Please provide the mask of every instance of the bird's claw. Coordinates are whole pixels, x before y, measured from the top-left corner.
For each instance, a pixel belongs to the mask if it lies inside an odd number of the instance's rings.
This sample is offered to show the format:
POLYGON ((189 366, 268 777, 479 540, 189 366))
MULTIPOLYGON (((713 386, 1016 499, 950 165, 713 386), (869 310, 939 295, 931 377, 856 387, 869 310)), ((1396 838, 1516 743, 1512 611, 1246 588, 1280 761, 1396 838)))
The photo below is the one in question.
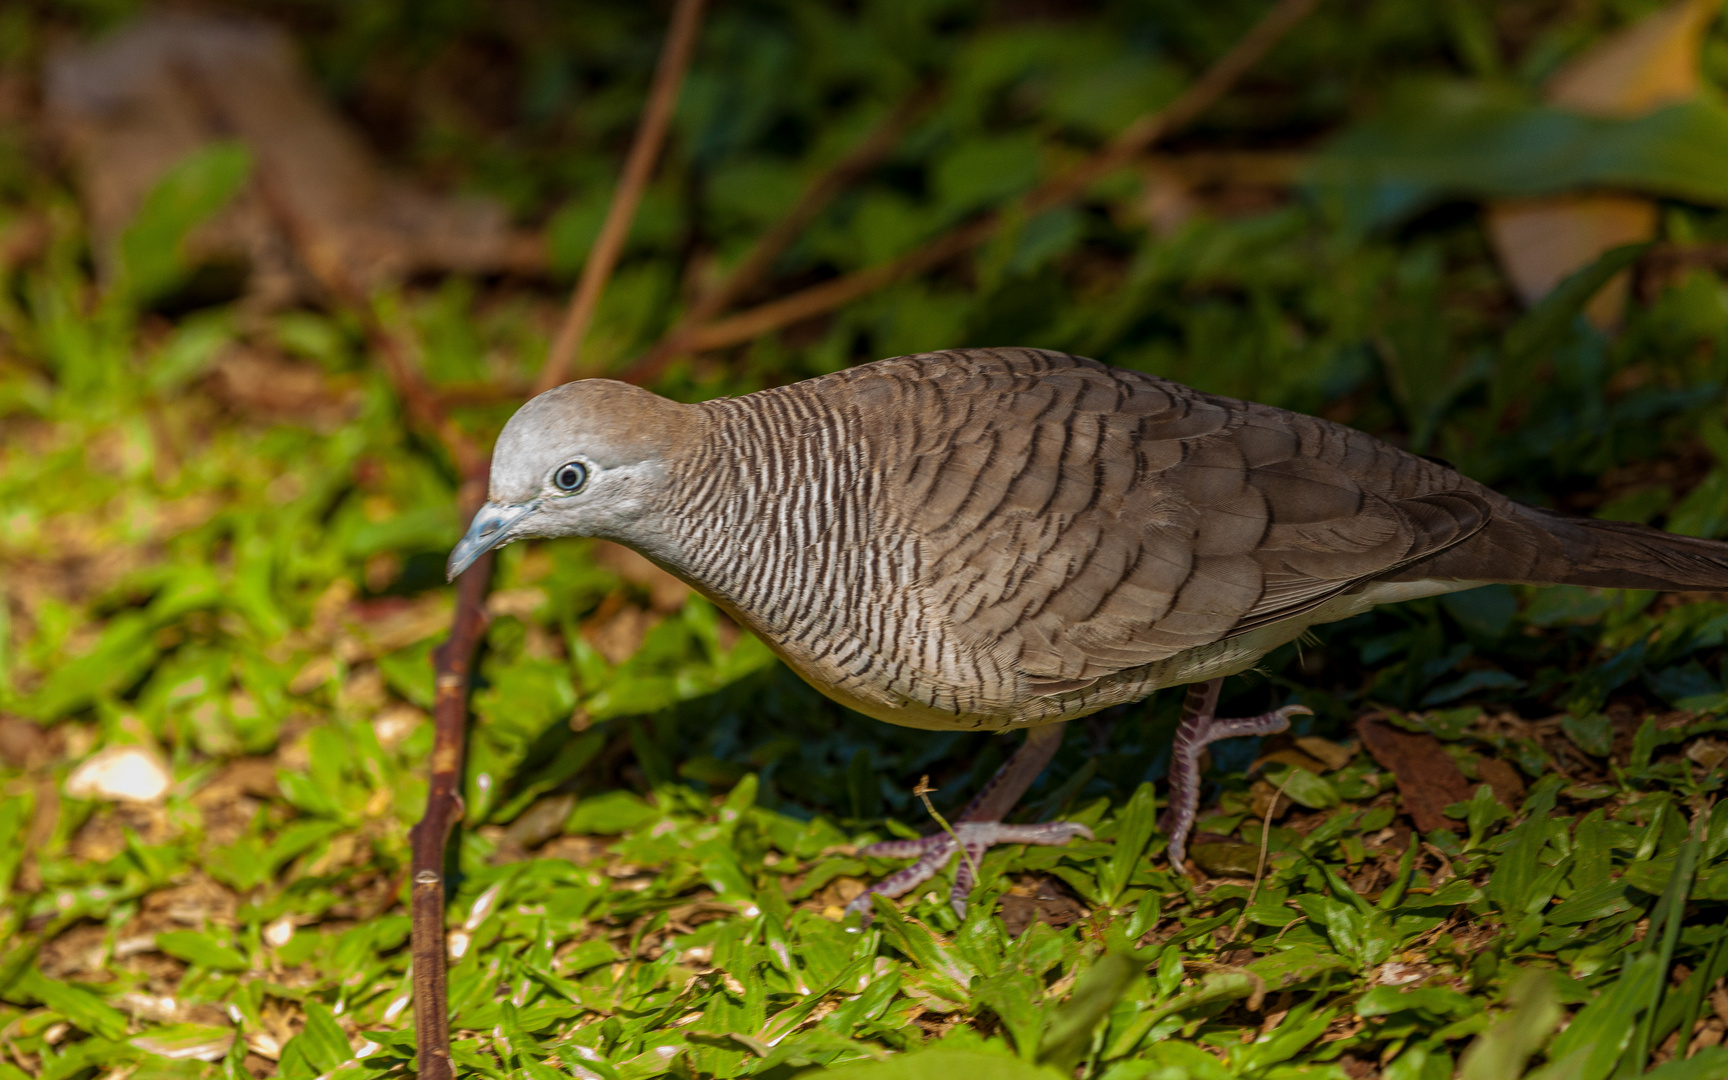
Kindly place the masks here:
POLYGON ((1160 823, 1168 838, 1168 852, 1171 870, 1183 873, 1188 837, 1196 821, 1199 799, 1199 753, 1212 743, 1224 738, 1270 734, 1287 730, 1292 716, 1312 715, 1312 709, 1296 703, 1259 716, 1226 719, 1213 716, 1211 712, 1217 693, 1216 686, 1204 683, 1205 689, 1191 691, 1185 714, 1174 743, 1170 771, 1169 806, 1160 823))
POLYGON ((950 903, 958 916, 964 919, 969 895, 975 884, 975 871, 988 847, 1008 843, 1060 846, 1077 837, 1092 838, 1091 830, 1083 824, 1063 822, 1031 824, 1007 824, 1000 822, 961 822, 953 825, 953 836, 944 831, 921 839, 885 841, 862 848, 860 854, 884 858, 916 858, 913 864, 872 885, 846 905, 846 912, 858 912, 867 926, 873 916, 871 895, 878 894, 891 898, 903 895, 934 876, 958 853, 965 851, 950 893, 950 903))

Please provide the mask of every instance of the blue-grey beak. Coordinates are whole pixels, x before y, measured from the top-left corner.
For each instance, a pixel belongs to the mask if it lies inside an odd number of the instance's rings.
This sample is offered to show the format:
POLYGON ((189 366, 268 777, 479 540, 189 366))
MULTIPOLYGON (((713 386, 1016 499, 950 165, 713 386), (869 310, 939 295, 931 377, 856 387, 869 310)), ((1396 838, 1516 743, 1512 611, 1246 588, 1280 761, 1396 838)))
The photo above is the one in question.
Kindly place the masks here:
POLYGON ((541 504, 539 499, 523 504, 503 504, 487 502, 476 514, 468 531, 451 552, 447 565, 447 580, 452 580, 482 555, 507 540, 511 527, 537 510, 541 504))

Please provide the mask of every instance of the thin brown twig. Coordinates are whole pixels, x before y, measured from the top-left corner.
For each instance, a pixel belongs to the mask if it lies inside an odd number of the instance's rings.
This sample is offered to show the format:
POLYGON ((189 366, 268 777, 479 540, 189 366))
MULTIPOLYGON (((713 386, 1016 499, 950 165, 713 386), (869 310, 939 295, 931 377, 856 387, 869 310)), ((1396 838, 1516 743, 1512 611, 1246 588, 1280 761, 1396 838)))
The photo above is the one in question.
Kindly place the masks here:
MULTIPOLYGON (((1217 101, 1313 8, 1318 0, 1280 0, 1254 27, 1168 106, 1137 119, 1095 156, 1028 193, 1009 212, 993 211, 896 258, 690 330, 683 351, 698 352, 733 346, 835 309, 893 283, 939 265, 991 239, 1007 222, 1023 220, 1079 197, 1096 182, 1128 164, 1158 140, 1187 125, 1217 101)), ((620 376, 628 380, 643 381, 641 361, 620 376)))
POLYGON ((979 869, 971 854, 947 820, 934 807, 928 795, 938 790, 930 784, 928 775, 924 775, 912 793, 922 801, 928 813, 955 844, 962 858, 970 868, 974 882, 981 881, 979 869))
POLYGON ((538 393, 564 382, 577 364, 586 334, 606 285, 623 249, 639 203, 653 173, 696 41, 704 0, 678 0, 636 136, 598 237, 584 265, 571 302, 534 387, 538 393))
MULTIPOLYGON (((490 584, 493 557, 490 551, 475 562, 458 580, 456 612, 450 637, 435 652, 434 742, 431 756, 428 795, 423 818, 411 829, 411 957, 417 1052, 417 1074, 424 1080, 454 1080, 450 1058, 446 958, 444 865, 450 834, 465 812, 461 792, 463 748, 471 667, 486 627, 485 596, 490 584)), ((470 494, 460 501, 478 506, 480 499, 470 494)))
POLYGON ((911 123, 926 110, 937 95, 933 83, 920 85, 883 118, 853 149, 814 178, 788 212, 763 234, 722 283, 701 296, 670 331, 629 367, 631 379, 646 383, 658 377, 674 360, 688 353, 692 333, 721 314, 766 280, 776 260, 833 199, 892 152, 911 123))
POLYGON ((1248 908, 1252 906, 1262 883, 1268 856, 1270 831, 1273 819, 1277 812, 1278 804, 1288 784, 1295 775, 1295 769, 1290 769, 1276 790, 1264 816, 1256 873, 1242 912, 1231 932, 1230 940, 1234 941, 1240 934, 1248 917, 1248 908))

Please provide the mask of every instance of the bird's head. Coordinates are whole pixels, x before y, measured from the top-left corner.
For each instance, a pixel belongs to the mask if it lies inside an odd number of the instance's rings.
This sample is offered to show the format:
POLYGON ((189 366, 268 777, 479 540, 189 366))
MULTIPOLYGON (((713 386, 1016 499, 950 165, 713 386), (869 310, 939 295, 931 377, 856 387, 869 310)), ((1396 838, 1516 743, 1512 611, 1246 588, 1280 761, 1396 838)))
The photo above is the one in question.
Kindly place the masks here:
POLYGON ((700 433, 701 417, 697 407, 674 402, 634 386, 613 380, 589 379, 568 383, 536 396, 513 415, 499 436, 492 456, 488 499, 448 559, 447 574, 452 579, 486 552, 519 539, 534 537, 591 536, 628 540, 632 525, 653 507, 666 482, 666 462, 700 433))

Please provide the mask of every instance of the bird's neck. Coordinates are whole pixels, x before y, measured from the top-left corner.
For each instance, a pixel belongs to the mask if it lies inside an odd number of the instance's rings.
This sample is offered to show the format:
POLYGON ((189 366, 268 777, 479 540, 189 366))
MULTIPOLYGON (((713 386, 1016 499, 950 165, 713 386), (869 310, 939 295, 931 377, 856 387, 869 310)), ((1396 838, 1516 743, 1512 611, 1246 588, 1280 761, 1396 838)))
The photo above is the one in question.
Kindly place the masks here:
POLYGON ((800 386, 790 386, 735 399, 707 402, 703 436, 690 452, 668 463, 666 495, 641 534, 625 541, 759 626, 772 626, 782 622, 807 567, 826 550, 858 543, 869 524, 874 486, 866 466, 870 449, 847 415, 800 386))

